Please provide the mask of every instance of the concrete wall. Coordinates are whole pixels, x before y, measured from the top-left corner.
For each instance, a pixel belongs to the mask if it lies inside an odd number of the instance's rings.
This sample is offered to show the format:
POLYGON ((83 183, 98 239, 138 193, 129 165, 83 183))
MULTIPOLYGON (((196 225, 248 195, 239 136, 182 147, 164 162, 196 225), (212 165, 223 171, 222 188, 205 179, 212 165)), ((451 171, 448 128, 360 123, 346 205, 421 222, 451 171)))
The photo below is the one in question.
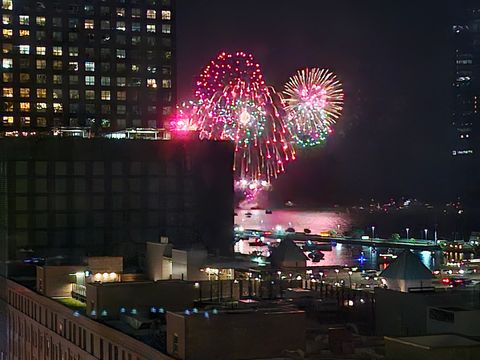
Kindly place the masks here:
POLYGON ((109 272, 122 273, 123 271, 123 257, 119 256, 106 256, 104 257, 88 257, 87 259, 88 269, 93 273, 102 273, 106 272, 111 273, 109 272))
POLYGON ((172 249, 172 279, 188 280, 188 267, 187 262, 188 260, 187 251, 175 249, 172 249))
POLYGON ((423 335, 427 334, 427 310, 429 306, 464 306, 466 301, 466 292, 450 292, 416 293, 410 293, 391 290, 389 289, 375 288, 375 312, 376 332, 378 335, 395 336, 410 336, 423 335))
POLYGON ((191 282, 171 280, 165 280, 154 282, 135 282, 127 283, 121 282, 113 283, 87 284, 87 314, 91 314, 92 310, 96 310, 97 315, 100 315, 101 311, 106 310, 109 318, 116 319, 120 316, 120 308, 123 307, 129 310, 135 308, 139 310, 143 308, 150 309, 151 306, 160 307, 173 311, 180 311, 193 306, 193 302, 198 296, 198 291, 191 282))
POLYGON ((272 312, 257 311, 249 312, 221 313, 217 315, 210 314, 208 319, 201 313, 188 316, 180 314, 167 313, 167 353, 181 359, 189 360, 214 359, 224 360, 235 359, 254 359, 281 356, 284 350, 290 350, 305 349, 305 313, 300 311, 284 312, 272 312), (178 335, 178 352, 174 354, 174 337, 178 335))
POLYGON ((37 266, 36 290, 47 297, 70 297, 72 288, 71 284, 75 278, 72 274, 78 272, 82 272, 85 270, 85 266, 37 266))
POLYGON ((433 334, 443 334, 447 333, 458 334, 473 337, 480 337, 480 310, 451 310, 439 308, 428 308, 427 321, 427 332, 433 334), (433 312, 437 312, 446 313, 451 316, 438 318, 433 312))

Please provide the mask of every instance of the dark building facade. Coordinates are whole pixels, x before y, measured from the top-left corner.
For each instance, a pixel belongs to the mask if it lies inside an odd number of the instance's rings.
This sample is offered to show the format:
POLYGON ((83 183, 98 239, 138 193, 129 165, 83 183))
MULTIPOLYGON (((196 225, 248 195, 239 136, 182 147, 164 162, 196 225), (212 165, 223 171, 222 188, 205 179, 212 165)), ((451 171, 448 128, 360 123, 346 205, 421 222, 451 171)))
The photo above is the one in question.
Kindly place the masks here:
POLYGON ((451 147, 453 178, 453 189, 457 189, 456 194, 474 203, 479 196, 478 181, 480 177, 480 172, 478 168, 480 164, 480 149, 479 145, 480 137, 480 26, 480 3, 476 1, 463 1, 455 2, 453 10, 454 17, 451 30, 453 39, 454 62, 453 81, 453 106, 451 140, 451 147))
POLYGON ((63 126, 85 126, 107 131, 135 127, 162 127, 175 103, 175 17, 174 0, 77 0, 73 1, 57 0, 2 0, 1 13, 1 86, 0 130, 40 130, 63 126))
POLYGON ((128 263, 142 266, 146 241, 158 241, 161 236, 167 236, 176 247, 187 248, 198 243, 207 247, 210 251, 225 254, 231 252, 233 221, 233 177, 232 172, 233 148, 229 142, 206 142, 194 139, 181 139, 166 141, 93 139, 42 137, 0 139, 0 236, 2 273, 6 274, 9 263, 12 270, 20 260, 38 256, 42 257, 98 255, 122 255, 128 263))

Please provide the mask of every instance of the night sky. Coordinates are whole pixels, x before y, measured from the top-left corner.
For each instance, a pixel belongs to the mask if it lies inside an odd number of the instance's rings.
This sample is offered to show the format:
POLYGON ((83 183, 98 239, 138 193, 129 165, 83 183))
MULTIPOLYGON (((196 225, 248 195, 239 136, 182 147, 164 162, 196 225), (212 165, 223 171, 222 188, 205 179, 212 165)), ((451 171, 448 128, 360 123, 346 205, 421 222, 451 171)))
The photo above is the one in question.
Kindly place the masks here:
POLYGON ((223 50, 243 50, 252 52, 262 67, 266 80, 278 90, 295 71, 303 67, 325 67, 335 72, 344 84, 345 94, 345 111, 333 135, 324 147, 300 152, 300 156, 275 183, 271 198, 281 201, 290 200, 315 204, 351 203, 360 199, 411 196, 430 201, 442 200, 449 195, 447 179, 450 150, 448 134, 450 121, 452 61, 452 53, 449 35, 449 2, 436 0, 408 1, 345 0, 341 1, 305 0, 288 1, 280 0, 177 0, 178 100, 191 99, 194 78, 211 58, 223 50))

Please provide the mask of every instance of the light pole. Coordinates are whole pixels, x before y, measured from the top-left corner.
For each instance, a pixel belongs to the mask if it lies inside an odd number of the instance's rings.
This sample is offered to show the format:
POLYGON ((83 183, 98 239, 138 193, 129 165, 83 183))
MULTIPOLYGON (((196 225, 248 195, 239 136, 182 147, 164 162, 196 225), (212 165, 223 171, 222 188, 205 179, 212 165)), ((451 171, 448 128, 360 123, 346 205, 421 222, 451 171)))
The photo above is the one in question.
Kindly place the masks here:
POLYGON ((349 279, 349 284, 350 290, 352 288, 352 284, 351 279, 352 271, 348 271, 349 279))
POLYGON ((427 240, 428 229, 425 228, 424 230, 425 236, 425 240, 427 240))
POLYGON ((372 239, 375 239, 375 226, 371 226, 372 234, 372 239))
POLYGON ((408 227, 404 230, 406 230, 406 238, 408 241, 409 237, 409 231, 410 229, 408 227))
POLYGON ((338 277, 339 269, 335 269, 336 275, 336 283, 338 287, 338 277))
POLYGON ((323 272, 319 272, 320 280, 322 284, 323 282, 323 277, 324 273, 323 272))

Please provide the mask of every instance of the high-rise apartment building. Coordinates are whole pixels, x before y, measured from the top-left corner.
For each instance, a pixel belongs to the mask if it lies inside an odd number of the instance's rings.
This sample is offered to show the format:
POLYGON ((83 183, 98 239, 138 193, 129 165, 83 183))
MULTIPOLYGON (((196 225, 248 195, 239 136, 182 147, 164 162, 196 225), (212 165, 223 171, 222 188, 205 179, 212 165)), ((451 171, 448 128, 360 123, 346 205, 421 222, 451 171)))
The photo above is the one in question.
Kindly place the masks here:
POLYGON ((164 235, 178 248, 188 248, 195 244, 203 245, 212 252, 227 254, 232 250, 233 207, 233 145, 228 142, 210 142, 193 139, 159 140, 126 140, 99 138, 89 139, 49 137, 27 137, 23 138, 5 138, 0 140, 0 275, 10 274, 22 260, 34 257, 75 257, 87 255, 123 255, 127 264, 142 266, 147 241, 157 241, 164 235))
POLYGON ((1 6, 0 63, 1 74, 0 85, 0 130, 40 130, 63 126, 84 126, 110 131, 132 127, 162 127, 166 118, 171 112, 175 102, 175 43, 174 0, 2 0, 1 6))
POLYGON ((479 110, 480 102, 480 6, 476 7, 472 6, 471 2, 464 1, 457 5, 455 19, 452 29, 454 40, 454 49, 455 53, 454 57, 455 65, 453 88, 454 95, 453 108, 453 117, 452 121, 453 129, 453 144, 452 155, 458 157, 470 157, 477 156, 476 151, 479 138, 475 130, 479 126, 480 116, 479 110))

